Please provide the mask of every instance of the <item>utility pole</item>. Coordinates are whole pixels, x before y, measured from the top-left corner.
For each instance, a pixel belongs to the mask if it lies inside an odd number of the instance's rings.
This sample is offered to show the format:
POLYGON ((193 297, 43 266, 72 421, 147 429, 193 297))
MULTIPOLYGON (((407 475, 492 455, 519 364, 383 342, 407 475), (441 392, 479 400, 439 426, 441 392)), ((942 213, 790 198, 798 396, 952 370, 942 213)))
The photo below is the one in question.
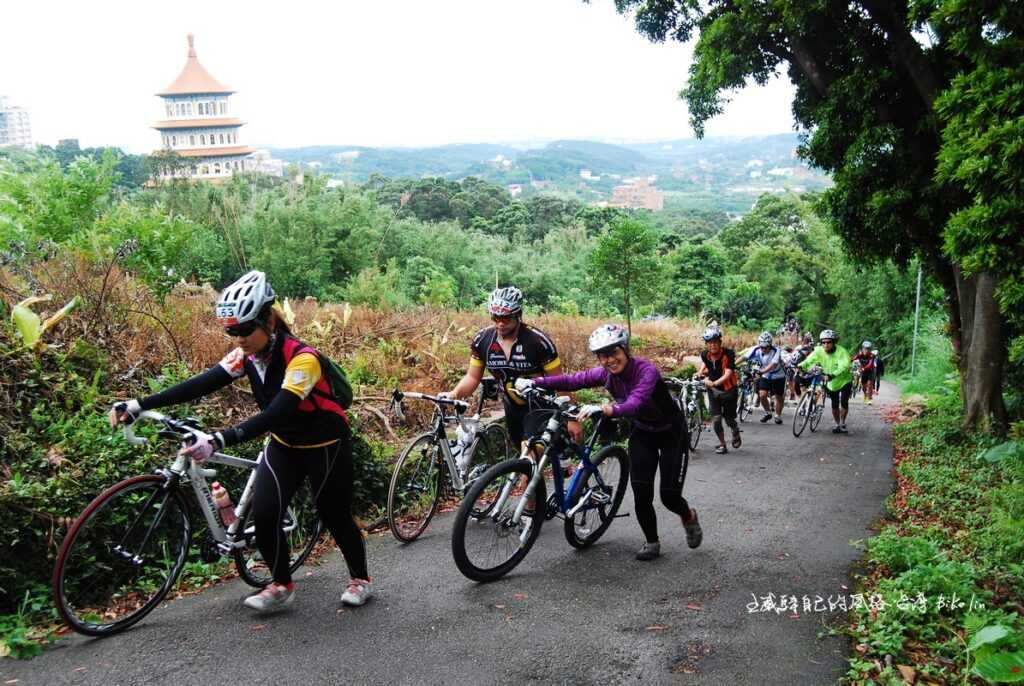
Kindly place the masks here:
POLYGON ((922 272, 921 266, 919 266, 917 281, 917 285, 915 311, 915 321, 914 334, 912 348, 912 364, 911 373, 912 379, 915 375, 916 369, 916 352, 919 329, 922 272))

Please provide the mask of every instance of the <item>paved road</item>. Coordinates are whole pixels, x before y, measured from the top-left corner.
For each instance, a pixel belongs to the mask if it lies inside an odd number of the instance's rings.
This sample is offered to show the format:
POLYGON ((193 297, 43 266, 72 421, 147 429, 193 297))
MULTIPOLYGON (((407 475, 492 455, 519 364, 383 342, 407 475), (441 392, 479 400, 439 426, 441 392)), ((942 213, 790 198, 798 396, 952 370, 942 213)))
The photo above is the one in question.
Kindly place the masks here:
POLYGON ((826 612, 749 612, 752 595, 837 596, 844 593, 848 566, 858 555, 848 541, 865 537, 891 487, 891 443, 879 411, 896 397, 893 388, 885 387, 882 401, 869 408, 855 401, 846 436, 831 435, 827 418, 819 432, 794 439, 789 427, 746 422, 744 447, 723 457, 711 454, 706 435, 689 471, 685 493, 699 510, 706 540, 696 552, 686 548, 681 525, 659 508, 663 556, 650 564, 632 559, 642 540, 633 518, 618 520, 598 545, 581 553, 567 546, 560 521, 548 522, 530 555, 510 577, 489 585, 477 585, 460 576, 450 559, 450 515, 434 521, 423 540, 402 548, 389 537, 370 537, 370 558, 379 596, 362 609, 343 609, 339 602, 344 565, 336 551, 301 579, 295 602, 282 614, 258 619, 240 605, 248 587, 237 581, 165 605, 124 635, 98 641, 73 636, 31 662, 0 661, 0 684, 292 684, 507 684, 830 684, 843 672, 846 640, 816 637, 824 623, 840 616, 826 612))

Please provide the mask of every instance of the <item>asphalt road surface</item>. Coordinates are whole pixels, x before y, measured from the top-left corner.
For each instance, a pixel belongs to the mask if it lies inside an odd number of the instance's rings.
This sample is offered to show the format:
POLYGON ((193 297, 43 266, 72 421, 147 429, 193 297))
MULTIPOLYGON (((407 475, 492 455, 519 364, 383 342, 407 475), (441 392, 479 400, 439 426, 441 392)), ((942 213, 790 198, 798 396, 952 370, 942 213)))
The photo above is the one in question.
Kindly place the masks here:
MULTIPOLYGON (((679 520, 658 505, 662 557, 646 564, 632 559, 643 538, 633 517, 618 519, 595 547, 578 552, 565 543, 561 520, 547 521, 533 549, 512 575, 483 586, 463 578, 452 562, 450 548, 451 513, 437 518, 419 541, 402 547, 389 536, 370 536, 368 553, 378 595, 363 608, 344 608, 339 601, 346 573, 340 554, 333 551, 320 565, 299 570, 295 601, 279 615, 255 616, 240 603, 250 589, 238 580, 163 605, 128 632, 108 639, 67 638, 33 661, 0 660, 0 684, 448 684, 832 684, 845 670, 846 639, 819 635, 842 614, 828 609, 828 601, 848 594, 848 568, 860 553, 849 542, 866 537, 891 487, 891 441, 880 412, 897 394, 888 385, 872 407, 852 402, 848 435, 832 435, 828 411, 818 432, 795 439, 791 432, 792 406, 786 406, 784 426, 757 423, 758 414, 744 424, 744 446, 722 457, 711 453, 712 435, 705 434, 691 464, 684 494, 698 510, 705 535, 701 548, 689 550, 679 520), (799 611, 765 609, 761 597, 796 596, 799 611)), ((629 494, 621 511, 633 510, 629 494)))

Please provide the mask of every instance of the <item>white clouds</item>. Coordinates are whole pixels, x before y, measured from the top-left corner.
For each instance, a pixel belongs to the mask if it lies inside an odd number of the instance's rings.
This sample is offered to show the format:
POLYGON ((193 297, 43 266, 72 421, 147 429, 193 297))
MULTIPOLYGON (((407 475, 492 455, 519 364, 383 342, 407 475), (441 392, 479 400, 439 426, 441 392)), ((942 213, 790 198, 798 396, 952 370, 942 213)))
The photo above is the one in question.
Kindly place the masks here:
MULTIPOLYGON (((38 1, 5 7, 8 20, 0 30, 0 90, 31 110, 34 137, 47 144, 64 137, 78 137, 84 145, 115 144, 141 152, 157 146, 157 134, 148 127, 160 117, 159 100, 152 95, 172 81, 185 62, 187 32, 195 33, 199 59, 218 80, 239 91, 234 109, 249 124, 242 132, 247 143, 282 146, 313 144, 408 145, 563 138, 674 138, 691 136, 685 106, 677 97, 691 57, 687 45, 652 45, 636 33, 630 20, 615 14, 611 0, 522 0, 512 3, 484 0, 361 2, 257 2, 91 3, 38 1)), ((771 133, 791 130, 791 86, 778 83, 739 94, 725 115, 707 125, 710 135, 771 133)))

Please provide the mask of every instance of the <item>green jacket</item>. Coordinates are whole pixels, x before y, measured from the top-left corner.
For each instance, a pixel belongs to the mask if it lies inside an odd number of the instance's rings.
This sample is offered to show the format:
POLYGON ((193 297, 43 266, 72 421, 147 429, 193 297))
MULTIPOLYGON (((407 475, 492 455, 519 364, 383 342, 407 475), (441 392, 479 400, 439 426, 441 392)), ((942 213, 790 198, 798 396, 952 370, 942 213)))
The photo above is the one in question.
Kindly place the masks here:
POLYGON ((806 370, 812 366, 819 365, 825 374, 832 378, 827 384, 827 388, 831 391, 837 391, 847 384, 852 382, 851 368, 851 356, 845 348, 837 345, 833 353, 827 354, 823 347, 818 345, 809 356, 798 365, 801 369, 806 370))

